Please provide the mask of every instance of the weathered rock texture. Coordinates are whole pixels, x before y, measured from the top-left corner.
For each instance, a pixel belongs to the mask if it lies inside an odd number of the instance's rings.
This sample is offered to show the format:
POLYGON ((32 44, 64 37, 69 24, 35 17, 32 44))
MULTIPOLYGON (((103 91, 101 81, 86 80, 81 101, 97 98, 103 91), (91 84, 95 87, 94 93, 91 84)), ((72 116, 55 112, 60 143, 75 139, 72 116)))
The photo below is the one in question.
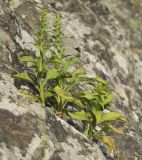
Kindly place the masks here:
MULTIPOLYGON (((129 121, 128 130, 126 136, 117 138, 118 147, 112 159, 119 160, 134 160, 142 157, 142 123, 141 125, 142 113, 141 97, 142 91, 142 65, 141 36, 142 32, 140 28, 138 32, 135 27, 128 27, 121 22, 127 21, 128 15, 136 13, 133 9, 131 0, 122 1, 100 0, 102 1, 92 0, 10 0, 0 0, 0 68, 1 72, 0 91, 0 159, 5 160, 34 160, 51 159, 55 160, 59 159, 76 160, 92 160, 97 159, 104 160, 103 156, 95 144, 90 144, 83 136, 76 132, 64 122, 55 117, 48 111, 46 114, 44 109, 40 108, 38 104, 28 102, 24 96, 20 94, 18 90, 14 87, 14 83, 10 76, 18 71, 21 67, 16 58, 22 55, 35 54, 37 49, 33 45, 34 38, 33 34, 37 31, 39 24, 39 7, 43 6, 47 8, 49 12, 49 16, 52 22, 52 14, 56 11, 60 11, 62 15, 65 38, 65 42, 69 52, 78 54, 88 72, 88 76, 94 76, 97 74, 110 81, 114 96, 114 103, 112 109, 123 112, 129 121), (132 7, 130 12, 129 6, 132 7)), ((139 12, 137 15, 141 15, 139 12)))

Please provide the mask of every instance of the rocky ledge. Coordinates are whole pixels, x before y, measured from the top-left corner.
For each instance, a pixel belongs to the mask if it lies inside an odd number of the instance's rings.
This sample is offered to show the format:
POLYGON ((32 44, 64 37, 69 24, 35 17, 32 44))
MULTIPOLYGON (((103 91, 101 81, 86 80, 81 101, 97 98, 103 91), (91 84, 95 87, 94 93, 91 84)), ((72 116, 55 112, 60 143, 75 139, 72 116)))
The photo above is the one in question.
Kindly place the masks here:
MULTIPOLYGON (((58 0, 31 0, 0 0, 0 73, 0 148, 0 159, 5 160, 26 160, 47 159, 86 160, 103 160, 104 158, 97 145, 90 142, 82 135, 63 121, 56 117, 49 111, 46 110, 35 103, 30 101, 18 91, 19 85, 14 86, 14 82, 11 76, 19 71, 21 67, 17 59, 22 55, 35 54, 37 51, 33 44, 34 38, 34 34, 37 30, 39 25, 39 8, 43 6, 47 9, 52 22, 52 14, 57 11, 61 11, 63 22, 65 41, 69 53, 77 53, 88 72, 88 76, 95 76, 96 74, 104 78, 110 82, 114 97, 114 103, 111 110, 123 112, 129 121, 128 129, 125 136, 117 138, 117 149, 111 159, 120 160, 136 160, 142 157, 142 126, 141 122, 142 116, 142 96, 142 72, 141 49, 134 43, 139 42, 141 30, 137 33, 135 28, 135 35, 132 36, 133 40, 127 34, 128 28, 123 27, 117 18, 121 17, 122 21, 126 20, 129 7, 133 1, 128 0, 124 1, 113 1, 99 0, 58 0), (134 50, 131 46, 135 46, 134 50), (116 18, 113 18, 116 13, 116 18)), ((128 31, 130 35, 131 30, 128 31)))

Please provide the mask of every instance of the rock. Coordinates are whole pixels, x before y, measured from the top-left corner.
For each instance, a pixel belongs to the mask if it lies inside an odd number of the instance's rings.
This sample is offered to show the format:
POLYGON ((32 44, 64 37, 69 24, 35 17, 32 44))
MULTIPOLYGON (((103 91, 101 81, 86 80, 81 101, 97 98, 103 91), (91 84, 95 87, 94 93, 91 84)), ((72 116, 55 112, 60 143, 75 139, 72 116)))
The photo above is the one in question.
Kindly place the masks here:
POLYGON ((12 75, 24 69, 17 59, 22 55, 38 54, 37 50, 32 43, 34 40, 34 33, 38 30, 39 24, 39 7, 44 6, 49 12, 50 24, 53 20, 52 16, 55 11, 60 11, 62 15, 62 21, 64 33, 64 41, 68 49, 67 53, 75 54, 76 56, 80 57, 89 77, 98 75, 109 81, 114 97, 114 102, 112 106, 113 110, 122 112, 129 121, 127 135, 116 139, 118 148, 114 154, 114 159, 132 160, 136 157, 142 157, 142 127, 141 123, 142 115, 142 99, 141 95, 142 91, 141 78, 142 73, 141 66, 142 53, 141 44, 142 31, 140 27, 141 25, 141 5, 137 5, 136 2, 128 0, 123 1, 111 0, 102 0, 98 1, 84 0, 61 0, 57 1, 53 0, 26 0, 28 1, 20 0, 4 1, 0 0, 0 7, 0 69, 1 73, 0 78, 0 119, 1 123, 0 132, 1 143, 0 145, 1 159, 15 160, 42 159, 46 156, 46 159, 84 159, 103 159, 102 153, 95 144, 91 144, 86 138, 64 122, 39 106, 39 104, 29 101, 26 96, 20 94, 18 89, 14 85, 12 75), (130 19, 129 24, 125 23, 130 19))
POLYGON ((132 112, 132 119, 133 117, 134 121, 139 122, 139 118, 137 114, 133 111, 132 112))

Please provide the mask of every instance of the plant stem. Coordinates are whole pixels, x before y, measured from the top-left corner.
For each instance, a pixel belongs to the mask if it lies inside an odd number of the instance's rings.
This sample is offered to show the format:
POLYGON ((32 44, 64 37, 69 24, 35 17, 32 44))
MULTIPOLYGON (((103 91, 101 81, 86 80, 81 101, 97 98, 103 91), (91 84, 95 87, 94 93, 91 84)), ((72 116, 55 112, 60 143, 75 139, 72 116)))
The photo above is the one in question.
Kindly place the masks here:
POLYGON ((40 97, 41 103, 44 108, 45 105, 45 97, 43 83, 41 79, 39 80, 40 86, 40 97))

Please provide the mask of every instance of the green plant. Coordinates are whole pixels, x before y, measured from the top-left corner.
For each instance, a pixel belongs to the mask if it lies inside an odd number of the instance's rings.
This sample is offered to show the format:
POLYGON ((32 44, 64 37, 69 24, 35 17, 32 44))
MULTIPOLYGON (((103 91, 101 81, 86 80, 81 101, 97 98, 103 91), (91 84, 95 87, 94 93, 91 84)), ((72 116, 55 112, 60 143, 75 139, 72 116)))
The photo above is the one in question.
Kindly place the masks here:
POLYGON ((46 104, 54 109, 54 112, 62 117, 72 118, 81 121, 83 125, 83 130, 85 135, 89 138, 102 140, 108 147, 110 152, 114 149, 115 143, 111 136, 112 133, 123 134, 123 129, 115 127, 118 122, 127 122, 124 116, 116 112, 112 112, 108 110, 110 106, 112 100, 112 96, 109 90, 107 82, 99 77, 93 78, 89 78, 86 76, 86 72, 81 65, 80 60, 73 55, 66 55, 65 52, 66 50, 63 43, 63 36, 61 26, 61 15, 57 13, 55 17, 55 22, 50 31, 50 38, 47 32, 47 13, 42 11, 41 20, 41 24, 39 32, 36 34, 36 38, 35 45, 38 47, 40 54, 39 56, 25 56, 18 58, 22 62, 32 62, 32 66, 27 68, 26 72, 20 73, 14 76, 15 78, 19 78, 24 80, 32 84, 37 93, 36 96, 40 101, 43 107, 46 104), (47 51, 51 53, 50 58, 46 58, 47 51), (69 110, 69 105, 71 107, 73 111, 69 110), (88 86, 88 90, 85 89, 85 86, 88 86), (96 128, 99 127, 99 130, 96 128))
POLYGON ((19 78, 24 80, 32 84, 34 88, 37 92, 38 94, 36 95, 37 97, 40 101, 43 107, 45 105, 46 93, 46 83, 51 79, 57 78, 58 74, 55 69, 47 70, 47 65, 45 53, 48 51, 50 46, 46 44, 48 43, 47 40, 47 13, 43 11, 41 15, 41 23, 40 27, 39 32, 36 33, 36 38, 35 45, 38 47, 40 55, 38 56, 24 56, 19 58, 20 62, 32 62, 32 66, 27 68, 27 71, 25 72, 14 75, 15 78, 19 78))
POLYGON ((48 88, 48 98, 49 102, 51 97, 52 99, 52 105, 56 113, 61 115, 62 117, 64 113, 66 113, 68 105, 71 103, 75 105, 79 100, 76 99, 73 94, 73 90, 75 89, 76 85, 75 81, 76 81, 80 74, 84 73, 84 70, 80 68, 76 69, 79 61, 77 58, 72 55, 65 55, 65 48, 62 41, 62 34, 63 36, 61 29, 61 16, 60 14, 56 14, 55 23, 52 30, 52 44, 53 50, 51 50, 52 54, 52 55, 49 61, 48 62, 49 66, 54 66, 54 70, 58 73, 58 77, 54 80, 54 84, 52 87, 48 88), (73 67, 73 71, 70 71, 70 67, 73 67))
POLYGON ((91 85, 93 88, 91 92, 87 91, 81 92, 79 99, 81 99, 81 100, 85 107, 79 111, 77 112, 69 113, 69 115, 73 118, 77 120, 81 120, 82 121, 84 125, 83 130, 85 135, 89 138, 97 139, 101 140, 107 145, 110 152, 115 148, 115 143, 113 139, 109 134, 115 133, 119 134, 123 134, 123 129, 121 128, 117 128, 115 127, 115 123, 122 122, 127 122, 127 121, 124 116, 123 117, 120 113, 114 112, 112 112, 106 109, 109 107, 112 100, 112 95, 111 95, 107 85, 107 82, 98 77, 97 76, 94 80, 92 79, 88 79, 87 83, 91 85), (99 130, 96 129, 99 128, 99 130))

